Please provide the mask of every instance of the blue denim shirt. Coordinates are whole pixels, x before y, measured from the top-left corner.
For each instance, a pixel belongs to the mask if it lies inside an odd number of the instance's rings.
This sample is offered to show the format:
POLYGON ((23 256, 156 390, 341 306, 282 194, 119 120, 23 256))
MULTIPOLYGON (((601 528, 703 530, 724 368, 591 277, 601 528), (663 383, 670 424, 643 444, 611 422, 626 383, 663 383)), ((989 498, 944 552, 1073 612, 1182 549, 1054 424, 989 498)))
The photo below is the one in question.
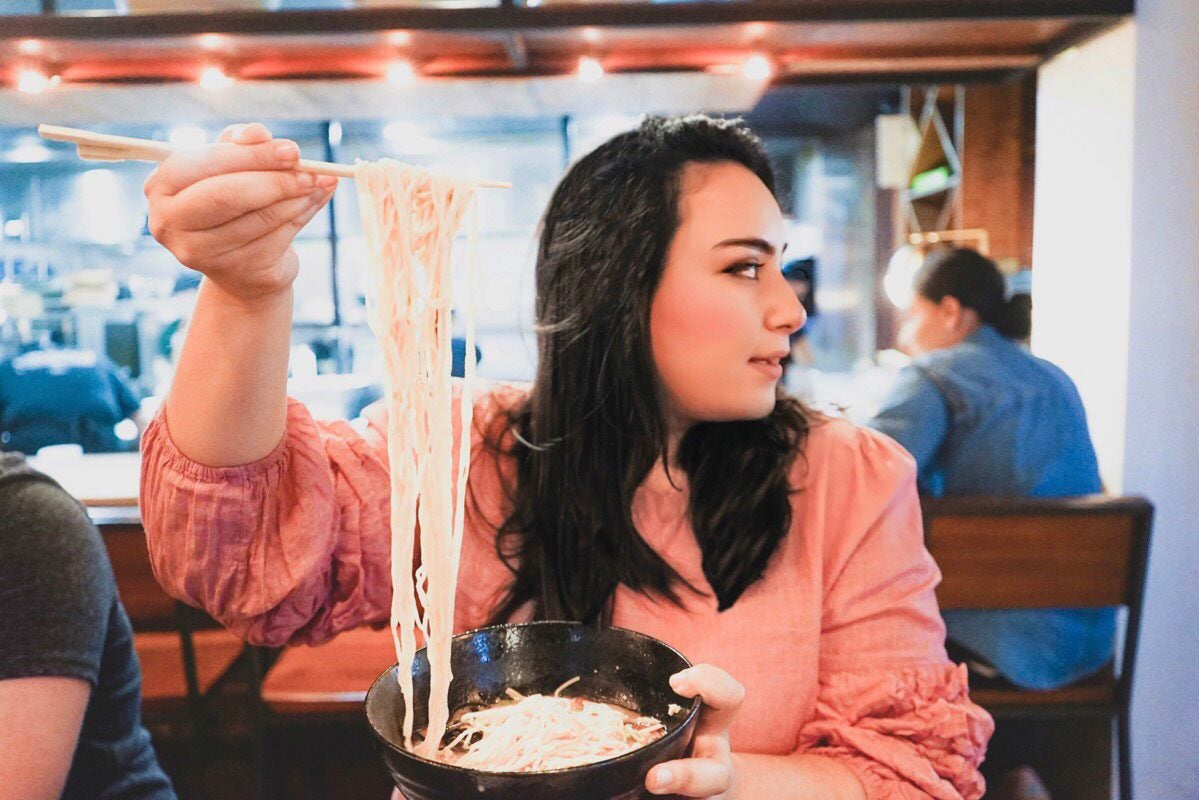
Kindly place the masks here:
MULTIPOLYGON (((1103 490, 1082 404, 1075 385, 1063 371, 985 325, 960 344, 921 355, 902 371, 899 381, 870 426, 893 437, 917 459, 919 491, 929 496, 1009 496, 1056 497, 1096 493, 1103 490)), ((1055 609, 1047 610, 945 611, 949 638, 988 659, 1011 682, 1030 689, 1055 688, 1087 676, 1105 665, 1112 656, 1116 613, 1114 609, 1055 609)))

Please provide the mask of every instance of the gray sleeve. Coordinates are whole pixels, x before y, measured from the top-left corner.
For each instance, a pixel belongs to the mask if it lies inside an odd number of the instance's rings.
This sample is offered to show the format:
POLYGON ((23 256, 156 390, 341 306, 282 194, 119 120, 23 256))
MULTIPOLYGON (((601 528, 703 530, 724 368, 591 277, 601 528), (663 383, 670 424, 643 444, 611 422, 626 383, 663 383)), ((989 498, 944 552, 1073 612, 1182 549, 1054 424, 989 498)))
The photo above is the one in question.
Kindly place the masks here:
POLYGON ((98 678, 110 611, 116 599, 115 581, 100 536, 80 505, 55 483, 29 472, 0 482, 0 679, 42 676, 78 677, 95 685, 98 678))

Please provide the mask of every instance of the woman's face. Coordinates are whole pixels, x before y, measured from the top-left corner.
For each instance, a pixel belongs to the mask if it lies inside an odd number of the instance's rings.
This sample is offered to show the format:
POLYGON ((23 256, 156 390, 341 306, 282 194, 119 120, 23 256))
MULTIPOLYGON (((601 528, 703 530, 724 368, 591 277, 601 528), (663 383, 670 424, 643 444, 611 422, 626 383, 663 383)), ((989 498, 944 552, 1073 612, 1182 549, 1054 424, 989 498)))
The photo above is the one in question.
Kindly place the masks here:
POLYGON ((653 356, 663 386, 667 418, 675 428, 697 422, 763 418, 773 410, 782 367, 780 361, 790 352, 789 336, 806 320, 802 305, 780 271, 783 242, 783 220, 777 202, 760 179, 744 166, 735 163, 695 164, 685 166, 681 180, 680 225, 671 243, 661 280, 651 305, 650 321, 653 356))

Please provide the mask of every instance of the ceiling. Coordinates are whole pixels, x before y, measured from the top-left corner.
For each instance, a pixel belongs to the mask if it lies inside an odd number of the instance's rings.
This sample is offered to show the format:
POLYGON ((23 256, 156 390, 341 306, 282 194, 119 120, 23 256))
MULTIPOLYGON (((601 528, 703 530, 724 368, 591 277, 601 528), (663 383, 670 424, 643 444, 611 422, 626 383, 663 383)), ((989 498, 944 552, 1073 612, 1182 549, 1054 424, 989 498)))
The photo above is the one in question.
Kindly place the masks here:
MULTIPOLYGON (((10 124, 229 119, 253 115, 281 119, 364 118, 416 114, 540 116, 596 110, 670 113, 684 110, 747 111, 763 102, 763 113, 804 124, 855 119, 880 102, 878 84, 991 80, 1027 72, 1055 54, 1120 22, 1133 11, 1133 0, 740 0, 729 2, 542 2, 537 6, 456 1, 385 5, 383 0, 342 8, 264 10, 261 0, 117 0, 122 3, 175 3, 184 13, 126 14, 93 10, 85 14, 0 15, 0 119, 10 124), (59 76, 60 84, 40 95, 14 89, 21 70, 31 68, 59 76), (606 75, 585 86, 574 75, 581 55, 598 59, 606 75), (202 89, 196 79, 213 65, 237 80, 215 92, 202 89), (411 64, 419 79, 403 85, 390 85, 383 77, 398 58, 411 64), (754 54, 765 56, 774 73, 748 79, 741 70, 754 54), (796 92, 787 87, 851 83, 873 88, 796 92), (197 11, 214 3, 254 3, 252 10, 197 11)), ((313 0, 317 5, 351 0, 313 0)))

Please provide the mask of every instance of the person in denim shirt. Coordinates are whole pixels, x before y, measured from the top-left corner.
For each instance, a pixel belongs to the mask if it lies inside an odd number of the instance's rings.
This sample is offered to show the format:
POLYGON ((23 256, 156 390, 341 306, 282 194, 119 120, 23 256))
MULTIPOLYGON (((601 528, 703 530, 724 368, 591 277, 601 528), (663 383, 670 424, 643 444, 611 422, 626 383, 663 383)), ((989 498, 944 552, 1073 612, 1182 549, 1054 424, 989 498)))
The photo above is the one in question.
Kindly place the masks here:
MULTIPOLYGON (((1028 321, 1017 304, 1005 298, 1004 278, 993 263, 973 250, 958 248, 934 252, 914 278, 913 296, 899 333, 899 345, 914 357, 870 425, 898 441, 917 459, 919 491, 927 496, 992 496, 1059 497, 1101 492, 1102 485, 1082 403, 1074 383, 1060 368, 1029 353, 1018 341, 1027 337, 1028 321)), ((1116 622, 1114 609, 1054 609, 1048 610, 944 611, 950 650, 969 657, 975 669, 992 667, 1006 680, 1022 688, 1044 690, 1066 685, 1098 671, 1111 660, 1116 622)))

